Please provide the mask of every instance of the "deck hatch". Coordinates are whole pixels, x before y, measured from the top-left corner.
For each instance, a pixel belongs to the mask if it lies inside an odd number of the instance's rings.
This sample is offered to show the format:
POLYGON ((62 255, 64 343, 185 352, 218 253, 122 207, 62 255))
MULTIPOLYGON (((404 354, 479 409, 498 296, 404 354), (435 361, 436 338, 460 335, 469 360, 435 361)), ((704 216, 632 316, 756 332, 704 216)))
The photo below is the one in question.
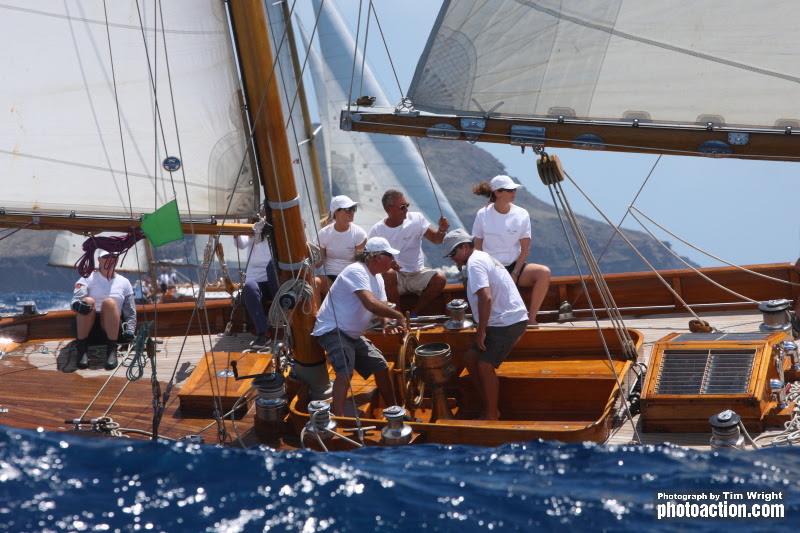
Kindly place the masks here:
POLYGON ((661 365, 655 394, 687 394, 698 395, 733 394, 746 393, 749 382, 756 349, 748 349, 728 350, 722 349, 665 350, 661 356, 661 365))

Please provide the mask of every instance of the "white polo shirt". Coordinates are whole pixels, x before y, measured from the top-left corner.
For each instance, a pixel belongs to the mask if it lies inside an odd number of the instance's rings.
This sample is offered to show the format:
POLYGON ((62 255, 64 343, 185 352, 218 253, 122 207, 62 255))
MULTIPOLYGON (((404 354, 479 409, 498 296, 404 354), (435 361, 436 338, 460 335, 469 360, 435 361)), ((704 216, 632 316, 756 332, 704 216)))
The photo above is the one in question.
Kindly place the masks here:
POLYGON ((424 257, 421 245, 422 239, 430 224, 421 212, 409 212, 401 225, 394 228, 388 227, 383 219, 374 224, 369 233, 369 237, 379 236, 387 239, 391 246, 401 251, 395 258, 402 272, 418 272, 424 269, 424 257))
POLYGON ((511 204, 509 212, 505 214, 499 213, 494 207, 493 202, 477 212, 472 231, 472 235, 476 238, 483 239, 482 250, 498 260, 506 267, 519 258, 521 250, 520 239, 531 237, 531 225, 529 213, 521 207, 511 204))
POLYGON ((330 224, 322 228, 319 232, 319 243, 321 248, 325 249, 324 275, 338 275, 342 270, 355 261, 355 248, 367 240, 367 234, 365 230, 354 223, 350 223, 348 230, 341 232, 335 229, 334 224, 330 224))
POLYGON ((116 303, 121 313, 123 309, 123 303, 126 297, 133 296, 133 289, 128 279, 119 274, 115 273, 110 280, 105 277, 99 271, 95 271, 87 277, 81 278, 76 282, 76 288, 80 285, 86 286, 88 295, 95 300, 95 311, 100 312, 103 301, 109 297, 113 299, 116 303))
POLYGON ((387 300, 382 276, 372 275, 365 264, 360 262, 356 262, 349 265, 338 275, 320 308, 313 331, 311 336, 320 336, 337 328, 352 338, 357 339, 365 332, 373 318, 374 314, 366 309, 356 293, 361 290, 371 291, 377 300, 383 301, 387 300))
POLYGON ((528 312, 517 288, 507 270, 487 253, 479 250, 474 250, 467 262, 467 297, 476 323, 480 320, 479 313, 477 291, 485 287, 489 288, 492 300, 491 312, 488 323, 489 326, 507 326, 528 320, 528 312))

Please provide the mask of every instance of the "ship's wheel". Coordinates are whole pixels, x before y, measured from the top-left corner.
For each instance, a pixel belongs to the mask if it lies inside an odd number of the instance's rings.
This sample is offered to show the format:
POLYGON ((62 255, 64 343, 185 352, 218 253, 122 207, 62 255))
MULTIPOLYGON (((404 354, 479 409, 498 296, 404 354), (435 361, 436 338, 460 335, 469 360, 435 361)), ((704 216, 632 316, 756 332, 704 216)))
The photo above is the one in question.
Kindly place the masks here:
POLYGON ((407 333, 404 337, 397 359, 394 370, 397 378, 398 389, 402 403, 406 408, 412 411, 421 406, 424 393, 424 381, 422 380, 421 373, 417 367, 415 350, 419 345, 419 331, 407 333))

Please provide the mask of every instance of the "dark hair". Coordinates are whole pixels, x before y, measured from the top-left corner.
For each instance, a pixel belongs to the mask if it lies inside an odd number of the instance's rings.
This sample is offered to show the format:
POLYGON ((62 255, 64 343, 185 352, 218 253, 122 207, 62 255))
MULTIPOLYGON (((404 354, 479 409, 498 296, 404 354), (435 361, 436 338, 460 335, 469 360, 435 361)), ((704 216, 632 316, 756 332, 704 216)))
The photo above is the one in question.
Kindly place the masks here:
POLYGON ((383 195, 381 199, 382 205, 385 209, 397 199, 403 195, 401 191, 393 189, 388 189, 383 195))
POLYGON ((484 196, 488 198, 490 202, 495 202, 495 195, 491 188, 490 183, 483 181, 474 186, 472 190, 473 194, 484 196))

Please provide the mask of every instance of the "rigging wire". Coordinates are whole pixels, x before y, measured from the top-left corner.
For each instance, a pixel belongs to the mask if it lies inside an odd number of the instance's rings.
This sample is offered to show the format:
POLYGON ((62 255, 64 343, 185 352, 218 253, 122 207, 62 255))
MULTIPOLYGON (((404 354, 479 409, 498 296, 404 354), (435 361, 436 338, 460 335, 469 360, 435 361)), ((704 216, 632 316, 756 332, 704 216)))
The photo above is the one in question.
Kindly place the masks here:
POLYGON ((359 37, 360 39, 360 30, 362 14, 363 0, 359 0, 359 5, 356 34, 354 40, 355 46, 354 44, 353 60, 351 74, 350 84, 348 92, 347 109, 348 113, 350 113, 352 101, 352 92, 355 74, 359 37))

